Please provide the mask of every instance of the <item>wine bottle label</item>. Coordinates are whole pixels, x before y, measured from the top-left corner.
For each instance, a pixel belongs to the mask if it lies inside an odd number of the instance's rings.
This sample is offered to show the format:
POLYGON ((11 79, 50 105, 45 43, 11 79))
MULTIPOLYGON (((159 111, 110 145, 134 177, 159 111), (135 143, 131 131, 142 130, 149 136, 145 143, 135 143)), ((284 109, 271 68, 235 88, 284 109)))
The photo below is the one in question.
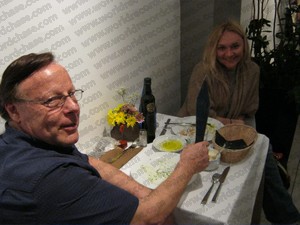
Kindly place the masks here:
POLYGON ((146 106, 147 112, 151 112, 149 113, 155 112, 155 103, 152 102, 152 103, 147 104, 146 106))

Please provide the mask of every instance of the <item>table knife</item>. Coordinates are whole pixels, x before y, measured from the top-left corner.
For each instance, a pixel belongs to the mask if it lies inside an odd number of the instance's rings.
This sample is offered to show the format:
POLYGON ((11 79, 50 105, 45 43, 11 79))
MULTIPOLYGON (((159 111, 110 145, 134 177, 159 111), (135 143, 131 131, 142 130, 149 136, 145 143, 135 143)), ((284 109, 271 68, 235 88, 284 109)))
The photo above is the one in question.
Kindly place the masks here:
POLYGON ((229 165, 228 167, 225 168, 220 177, 219 181, 219 185, 213 197, 212 202, 216 202, 217 200, 217 198, 219 194, 222 184, 224 181, 230 169, 229 165))
POLYGON ((169 118, 165 123, 165 124, 162 131, 161 130, 160 136, 164 135, 166 133, 167 129, 166 129, 169 124, 171 119, 169 118))
POLYGON ((134 141, 130 146, 122 150, 123 151, 116 156, 112 158, 107 162, 109 163, 113 163, 123 156, 128 150, 132 149, 137 147, 136 141, 134 141))
MULTIPOLYGON (((192 126, 196 126, 196 123, 186 122, 170 122, 167 124, 173 125, 180 125, 185 126, 189 125, 192 126)), ((168 123, 164 123, 166 124, 168 123)))

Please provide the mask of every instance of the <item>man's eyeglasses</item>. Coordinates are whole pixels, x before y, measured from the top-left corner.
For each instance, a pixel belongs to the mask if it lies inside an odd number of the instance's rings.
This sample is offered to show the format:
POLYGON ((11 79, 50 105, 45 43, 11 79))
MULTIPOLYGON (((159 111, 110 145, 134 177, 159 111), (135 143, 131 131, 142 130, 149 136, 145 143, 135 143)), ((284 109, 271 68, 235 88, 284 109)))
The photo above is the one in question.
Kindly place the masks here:
POLYGON ((67 94, 69 95, 59 95, 48 98, 50 99, 44 100, 32 100, 15 98, 14 100, 17 102, 26 102, 38 104, 42 104, 43 105, 50 108, 57 108, 63 106, 67 98, 68 97, 69 97, 75 102, 79 101, 82 97, 82 95, 84 91, 82 89, 77 89, 67 94))

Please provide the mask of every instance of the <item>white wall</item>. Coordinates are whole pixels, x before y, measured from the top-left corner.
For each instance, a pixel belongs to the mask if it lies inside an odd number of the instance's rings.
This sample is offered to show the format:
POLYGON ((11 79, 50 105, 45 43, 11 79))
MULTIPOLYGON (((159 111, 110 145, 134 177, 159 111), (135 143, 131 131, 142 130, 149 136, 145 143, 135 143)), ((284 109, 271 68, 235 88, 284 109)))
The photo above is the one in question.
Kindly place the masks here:
MULTIPOLYGON (((271 21, 270 26, 271 27, 265 27, 265 30, 271 31, 273 30, 274 20, 275 9, 276 7, 275 2, 271 1, 263 1, 264 4, 262 5, 255 2, 254 3, 256 11, 254 13, 254 8, 252 0, 251 2, 247 0, 242 0, 241 11, 241 21, 240 19, 241 25, 246 29, 250 22, 253 18, 257 18, 258 13, 257 11, 259 6, 261 11, 261 7, 263 7, 264 11, 263 17, 266 19, 271 21)), ((267 33, 266 31, 265 35, 267 35, 267 39, 271 42, 269 46, 271 49, 273 45, 273 41, 272 32, 267 33)), ((275 23, 277 26, 278 22, 278 18, 277 16, 275 23)), ((260 12, 260 17, 258 18, 261 18, 261 14, 260 12)), ((249 43, 251 44, 250 40, 249 43)), ((284 7, 283 4, 282 7, 284 7)))
POLYGON ((249 23, 251 20, 253 12, 253 8, 252 10, 253 5, 252 1, 246 0, 241 0, 241 15, 240 22, 242 26, 242 27, 246 28, 249 24, 249 23))
POLYGON ((181 63, 181 98, 182 104, 186 97, 189 82, 192 71, 196 64, 201 60, 202 56, 202 52, 206 43, 207 36, 208 36, 213 26, 214 22, 214 8, 215 0, 201 0, 191 1, 181 0, 181 63))
MULTIPOLYGON (((179 55, 180 19, 180 11, 179 0, 78 0, 74 1, 66 0, 0 0, 0 50, 1 54, 0 61, 1 75, 10 62, 22 55, 34 52, 52 51, 56 56, 57 61, 67 68, 76 87, 84 89, 84 96, 80 103, 81 109, 80 141, 77 146, 84 152, 92 148, 102 135, 104 131, 110 129, 106 120, 107 110, 122 102, 115 91, 121 87, 126 87, 131 92, 141 93, 143 78, 147 76, 152 77, 153 90, 157 103, 158 112, 171 114, 177 112, 180 105, 180 59, 179 55)), ((3 132, 3 121, 1 121, 0 127, 3 132)))

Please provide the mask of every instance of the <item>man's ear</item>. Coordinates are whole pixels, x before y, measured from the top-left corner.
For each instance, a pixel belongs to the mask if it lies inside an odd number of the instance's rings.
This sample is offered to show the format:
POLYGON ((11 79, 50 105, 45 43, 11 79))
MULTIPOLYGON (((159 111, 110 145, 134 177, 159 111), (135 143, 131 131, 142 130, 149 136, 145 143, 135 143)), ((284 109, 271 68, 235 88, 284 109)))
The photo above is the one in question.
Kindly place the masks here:
POLYGON ((11 120, 18 123, 20 119, 19 113, 17 107, 16 108, 15 104, 11 103, 7 103, 6 105, 5 103, 5 108, 8 113, 11 120))

